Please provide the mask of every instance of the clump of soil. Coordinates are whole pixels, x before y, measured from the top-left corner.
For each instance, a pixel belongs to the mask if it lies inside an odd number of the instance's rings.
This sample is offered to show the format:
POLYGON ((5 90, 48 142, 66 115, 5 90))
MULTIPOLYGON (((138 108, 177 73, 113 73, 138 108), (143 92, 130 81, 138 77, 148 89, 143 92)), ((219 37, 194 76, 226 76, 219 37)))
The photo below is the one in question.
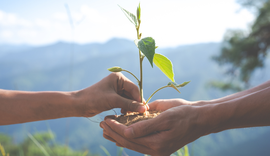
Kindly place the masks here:
POLYGON ((133 112, 127 113, 124 115, 120 115, 115 118, 115 120, 127 126, 128 126, 137 122, 144 120, 146 120, 154 118, 160 114, 162 112, 158 111, 147 111, 143 114, 141 114, 137 112, 133 112))

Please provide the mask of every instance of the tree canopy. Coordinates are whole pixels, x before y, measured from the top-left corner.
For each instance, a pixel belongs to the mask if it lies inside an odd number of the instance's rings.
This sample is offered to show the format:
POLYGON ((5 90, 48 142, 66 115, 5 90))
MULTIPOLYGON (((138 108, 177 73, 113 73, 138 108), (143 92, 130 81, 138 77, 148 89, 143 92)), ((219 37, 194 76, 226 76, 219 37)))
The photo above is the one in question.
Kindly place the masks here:
POLYGON ((265 61, 269 52, 270 42, 270 0, 238 0, 237 2, 245 8, 249 9, 255 14, 256 18, 250 27, 250 30, 229 30, 225 33, 221 51, 221 53, 212 58, 220 65, 225 66, 226 70, 225 74, 231 78, 229 82, 217 82, 219 81, 212 82, 212 85, 221 89, 224 90, 232 89, 237 91, 248 88, 250 85, 250 80, 254 71, 265 66, 265 61))

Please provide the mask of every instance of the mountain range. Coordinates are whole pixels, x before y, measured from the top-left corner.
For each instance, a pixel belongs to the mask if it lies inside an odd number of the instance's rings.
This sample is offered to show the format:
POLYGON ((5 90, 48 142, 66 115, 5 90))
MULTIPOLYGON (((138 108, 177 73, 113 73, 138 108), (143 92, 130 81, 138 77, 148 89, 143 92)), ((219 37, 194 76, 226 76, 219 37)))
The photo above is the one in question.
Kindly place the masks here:
MULTIPOLYGON (((119 38, 115 38, 103 43, 98 43, 80 44, 61 42, 43 46, 15 45, 0 45, 0 89, 36 91, 66 91, 82 89, 94 84, 110 73, 107 69, 114 66, 119 66, 132 72, 137 76, 139 72, 138 50, 133 41, 119 38)), ((185 81, 190 81, 192 82, 180 90, 181 94, 170 88, 162 90, 155 95, 152 100, 174 98, 183 98, 187 100, 205 100, 222 97, 233 92, 224 92, 211 88, 207 87, 208 82, 217 79, 224 80, 223 69, 210 58, 220 52, 221 43, 200 43, 202 44, 185 45, 169 48, 158 48, 155 52, 163 54, 168 57, 172 61, 174 69, 176 82, 181 83, 185 81)), ((35 122, 5 126, 0 126, 0 133, 4 133, 12 136, 15 143, 20 141, 27 136, 28 132, 33 133, 37 131, 44 131, 51 130, 57 135, 56 140, 61 143, 67 143, 75 149, 86 149, 103 154, 100 145, 104 146, 112 155, 117 152, 117 147, 112 143, 102 137, 102 131, 98 124, 106 114, 114 114, 113 110, 100 114, 92 118, 67 118, 35 122)), ((247 156, 252 155, 270 155, 270 149, 266 146, 270 144, 270 127, 256 127, 258 128, 235 129, 205 136, 189 144, 190 153, 194 156, 223 156, 227 155, 236 156, 243 155, 247 156)), ((169 80, 157 67, 151 68, 149 61, 144 61, 144 97, 150 96, 153 91, 162 86, 167 84, 169 80)), ((264 69, 255 71, 251 85, 255 86, 270 79, 270 73, 265 72, 270 70, 270 59, 268 58, 264 69)), ((138 155, 138 153, 125 149, 125 151, 129 156, 138 155)), ((125 73, 124 74, 135 83, 135 79, 129 75, 125 73)), ((115 109, 118 114, 119 109, 115 109)))

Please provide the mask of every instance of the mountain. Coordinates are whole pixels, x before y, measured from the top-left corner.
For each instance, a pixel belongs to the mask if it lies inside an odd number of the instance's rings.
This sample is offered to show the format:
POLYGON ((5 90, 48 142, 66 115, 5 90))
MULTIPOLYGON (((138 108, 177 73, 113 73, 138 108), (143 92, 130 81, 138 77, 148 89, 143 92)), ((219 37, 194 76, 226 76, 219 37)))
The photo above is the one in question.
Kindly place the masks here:
MULTIPOLYGON (((119 66, 132 72, 137 76, 139 73, 138 51, 133 41, 117 38, 104 43, 79 44, 60 42, 49 45, 37 47, 28 46, 19 51, 20 47, 11 46, 9 51, 0 49, 0 88, 6 89, 40 91, 53 90, 65 91, 83 89, 97 82, 110 73, 106 69, 115 66, 119 66)), ((233 93, 231 92, 223 92, 213 89, 207 87, 207 83, 214 79, 223 79, 222 70, 216 63, 211 60, 212 56, 220 51, 220 43, 201 43, 203 44, 185 45, 172 48, 158 48, 156 52, 161 53, 170 58, 174 66, 175 78, 176 82, 181 83, 185 81, 190 81, 192 82, 180 90, 180 94, 169 87, 157 93, 152 99, 183 98, 189 100, 206 100, 220 97, 233 93)), ((112 110, 89 119, 83 118, 68 118, 19 124, 7 126, 0 126, 0 132, 11 135, 15 142, 19 142, 25 137, 27 137, 27 132, 44 131, 51 129, 57 136, 56 140, 61 143, 68 143, 75 149, 87 148, 91 151, 103 153, 99 146, 102 145, 113 155, 117 150, 116 146, 102 137, 102 131, 99 127, 99 123, 106 114, 115 114, 112 110)), ((260 150, 263 146, 259 143, 269 144, 270 142, 268 138, 270 131, 269 127, 260 127, 244 129, 230 130, 202 137, 189 145, 192 155, 220 155, 226 151, 231 151, 230 153, 239 153, 246 147, 252 147, 244 150, 247 152, 256 149, 260 150)), ((150 96, 153 91, 162 86, 167 84, 169 80, 157 67, 151 68, 148 61, 144 61, 144 93, 145 97, 150 96)), ((264 72, 270 69, 270 60, 268 58, 265 69, 256 71, 252 84, 257 85, 269 79, 270 73, 264 72)), ((138 155, 138 153, 124 149, 128 155, 138 155)), ((125 72, 124 74, 135 83, 134 78, 125 72)), ((119 109, 114 110, 119 113, 119 109)))

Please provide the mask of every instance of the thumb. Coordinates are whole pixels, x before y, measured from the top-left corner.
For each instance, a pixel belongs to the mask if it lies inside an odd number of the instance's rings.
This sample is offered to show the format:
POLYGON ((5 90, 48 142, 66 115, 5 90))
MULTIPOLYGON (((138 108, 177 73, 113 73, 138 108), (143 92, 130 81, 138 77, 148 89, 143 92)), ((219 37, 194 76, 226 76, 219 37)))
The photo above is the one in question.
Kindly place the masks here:
POLYGON ((123 110, 136 112, 143 113, 147 110, 147 106, 143 104, 136 101, 125 98, 121 96, 117 95, 117 96, 114 102, 113 103, 113 107, 116 108, 122 108, 123 110))

